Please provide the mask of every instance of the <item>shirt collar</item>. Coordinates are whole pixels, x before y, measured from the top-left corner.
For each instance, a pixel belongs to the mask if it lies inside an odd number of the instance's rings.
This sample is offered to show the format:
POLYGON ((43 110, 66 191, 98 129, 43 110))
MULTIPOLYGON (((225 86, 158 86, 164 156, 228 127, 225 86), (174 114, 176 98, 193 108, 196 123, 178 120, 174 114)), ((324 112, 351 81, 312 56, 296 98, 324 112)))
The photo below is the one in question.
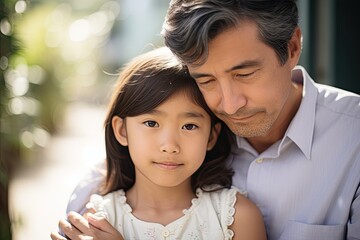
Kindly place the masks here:
MULTIPOLYGON (((315 111, 317 95, 317 90, 314 82, 303 67, 297 66, 293 71, 293 81, 297 83, 303 84, 303 97, 299 108, 296 114, 290 124, 284 136, 279 145, 278 153, 280 153, 281 149, 288 144, 288 139, 291 139, 301 150, 308 160, 310 159, 313 137, 315 121, 315 111)), ((236 141, 238 148, 241 148, 251 153, 256 156, 257 154, 255 150, 251 146, 243 137, 236 136, 236 141)))
MULTIPOLYGON (((308 160, 310 158, 314 131, 315 121, 315 117, 317 94, 317 90, 314 82, 303 67, 297 66, 293 71, 293 76, 300 74, 302 75, 301 78, 303 85, 303 97, 299 108, 296 114, 290 124, 284 137, 289 137, 301 150, 308 160)), ((296 79, 293 80, 296 82, 296 79)))

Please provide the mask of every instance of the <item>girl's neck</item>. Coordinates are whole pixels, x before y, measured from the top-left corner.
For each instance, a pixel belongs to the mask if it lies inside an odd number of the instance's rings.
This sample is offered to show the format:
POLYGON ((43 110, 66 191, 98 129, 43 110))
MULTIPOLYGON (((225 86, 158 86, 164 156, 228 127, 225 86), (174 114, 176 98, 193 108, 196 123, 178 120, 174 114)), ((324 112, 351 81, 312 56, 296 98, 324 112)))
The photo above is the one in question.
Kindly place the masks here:
POLYGON ((190 182, 185 182, 178 186, 174 187, 164 187, 152 185, 137 184, 135 183, 133 187, 126 192, 127 202, 132 207, 132 214, 142 221, 153 222, 159 223, 165 226, 166 225, 183 216, 183 210, 191 207, 191 200, 196 197, 191 188, 190 182))

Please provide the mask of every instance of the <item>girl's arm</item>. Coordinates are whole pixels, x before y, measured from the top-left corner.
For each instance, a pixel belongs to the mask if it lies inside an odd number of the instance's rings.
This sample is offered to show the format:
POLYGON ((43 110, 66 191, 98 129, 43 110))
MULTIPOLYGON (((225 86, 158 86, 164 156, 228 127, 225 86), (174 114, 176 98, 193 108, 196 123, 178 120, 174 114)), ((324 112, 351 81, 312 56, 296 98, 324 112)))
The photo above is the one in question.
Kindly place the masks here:
POLYGON ((234 233, 234 239, 239 240, 267 240, 266 233, 263 218, 260 211, 255 204, 245 197, 238 193, 237 194, 237 200, 235 204, 235 208, 234 221, 230 228, 234 233))

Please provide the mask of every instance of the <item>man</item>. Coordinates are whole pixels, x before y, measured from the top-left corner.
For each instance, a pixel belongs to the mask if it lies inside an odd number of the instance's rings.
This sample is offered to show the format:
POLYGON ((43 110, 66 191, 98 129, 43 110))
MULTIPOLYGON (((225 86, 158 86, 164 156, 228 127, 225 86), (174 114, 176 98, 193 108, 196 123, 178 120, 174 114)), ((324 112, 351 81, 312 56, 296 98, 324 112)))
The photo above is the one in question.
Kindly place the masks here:
POLYGON ((233 184, 239 188, 247 191, 248 196, 261 209, 267 229, 268 239, 327 239, 360 239, 360 96, 346 91, 315 83, 302 67, 297 66, 301 51, 301 31, 298 25, 298 11, 294 0, 255 0, 251 1, 231 0, 173 0, 170 5, 162 32, 166 44, 188 67, 189 72, 193 76, 212 111, 225 122, 236 136, 236 144, 233 148, 229 161, 235 171, 233 184))
POLYGON ((231 163, 235 170, 233 183, 240 188, 247 190, 249 198, 259 206, 263 213, 269 239, 360 239, 360 191, 359 187, 360 173, 360 96, 327 86, 315 84, 303 68, 295 68, 301 53, 301 32, 298 26, 298 14, 295 1, 234 1, 210 0, 188 1, 175 0, 171 2, 163 30, 166 45, 187 65, 190 73, 195 79, 209 106, 219 118, 223 120, 237 136, 237 143, 231 163))

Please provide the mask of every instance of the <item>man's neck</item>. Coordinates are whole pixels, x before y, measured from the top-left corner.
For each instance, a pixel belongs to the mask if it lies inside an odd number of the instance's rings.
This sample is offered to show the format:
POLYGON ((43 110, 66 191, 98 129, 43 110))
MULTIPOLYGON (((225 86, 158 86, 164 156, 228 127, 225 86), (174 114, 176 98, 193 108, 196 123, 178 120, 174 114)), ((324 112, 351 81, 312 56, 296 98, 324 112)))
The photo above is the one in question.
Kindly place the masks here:
POLYGON ((283 138, 285 133, 287 130, 292 120, 296 114, 300 106, 302 98, 302 93, 303 85, 293 83, 293 91, 289 94, 289 98, 277 120, 275 121, 273 125, 269 130, 267 134, 260 136, 248 138, 246 139, 259 154, 263 152, 276 142, 283 138))

